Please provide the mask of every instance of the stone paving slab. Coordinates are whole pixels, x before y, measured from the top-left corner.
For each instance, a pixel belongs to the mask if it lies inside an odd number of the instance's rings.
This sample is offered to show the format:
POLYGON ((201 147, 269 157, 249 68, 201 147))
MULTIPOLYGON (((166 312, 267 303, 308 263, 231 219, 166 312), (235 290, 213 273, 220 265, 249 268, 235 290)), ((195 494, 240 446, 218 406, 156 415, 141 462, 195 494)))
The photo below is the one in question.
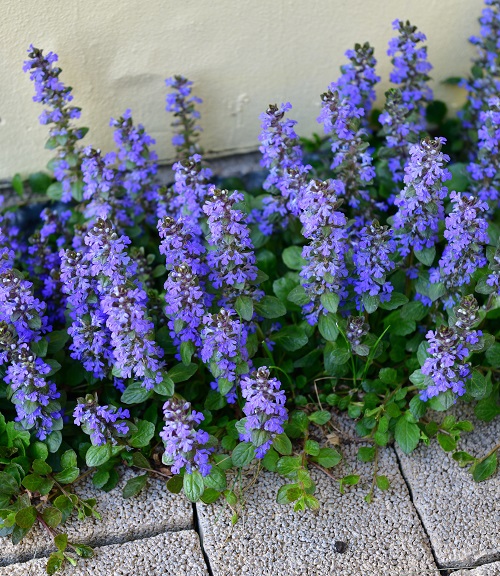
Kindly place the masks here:
MULTIPOLYGON (((437 562, 444 567, 454 567, 469 566, 494 561, 500 559, 500 477, 498 473, 487 481, 480 483, 475 483, 470 474, 462 468, 433 441, 430 447, 421 446, 411 454, 407 456, 397 449, 403 473, 410 487, 414 503, 419 513, 431 542, 437 562)), ((500 439, 500 417, 489 423, 484 423, 475 419, 470 409, 463 406, 454 410, 455 416, 473 421, 475 428, 472 433, 464 434, 458 448, 478 456, 486 454, 500 439)))
MULTIPOLYGON (((121 490, 128 479, 140 473, 127 468, 121 471, 121 479, 117 487, 108 493, 94 488, 89 477, 82 479, 82 483, 75 487, 75 492, 82 498, 97 498, 97 509, 102 517, 101 521, 91 518, 79 522, 74 516, 64 526, 70 541, 95 545, 112 544, 134 539, 149 537, 167 531, 185 530, 193 527, 193 513, 192 506, 186 499, 167 491, 164 480, 150 478, 148 486, 136 497, 129 499, 122 499, 121 490)), ((12 545, 10 538, 1 538, 0 543, 0 566, 6 565, 40 556, 47 556, 54 548, 49 536, 37 525, 18 545, 12 545)))
MULTIPOLYGON (((426 537, 410 498, 393 450, 389 448, 380 451, 379 472, 388 476, 392 485, 390 491, 376 494, 373 504, 367 504, 363 499, 367 492, 373 464, 363 464, 356 460, 357 445, 349 444, 342 448, 345 458, 344 463, 331 470, 337 479, 348 473, 359 473, 363 481, 357 486, 348 488, 345 495, 340 494, 338 482, 314 468, 312 474, 317 484, 316 495, 321 503, 318 511, 294 512, 291 506, 276 504, 277 489, 285 482, 283 478, 268 472, 262 472, 255 483, 245 494, 245 504, 240 520, 231 528, 231 511, 222 502, 209 506, 197 505, 202 543, 214 576, 268 576, 272 575, 295 576, 438 576, 438 572, 426 537), (336 552, 335 541, 344 542, 347 546, 343 553, 336 552)), ((249 484, 251 474, 247 472, 242 485, 249 484)))
MULTIPOLYGON (((94 557, 87 560, 80 559, 75 568, 66 563, 63 570, 57 573, 63 576, 208 576, 207 568, 203 558, 197 533, 192 530, 170 533, 166 533, 146 539, 96 548, 94 557)), ((45 566, 47 560, 44 558, 0 568, 0 576, 46 576, 45 566)))
POLYGON ((494 562, 496 563, 486 564, 478 567, 471 570, 460 570, 452 572, 450 576, 500 576, 500 562, 494 562))

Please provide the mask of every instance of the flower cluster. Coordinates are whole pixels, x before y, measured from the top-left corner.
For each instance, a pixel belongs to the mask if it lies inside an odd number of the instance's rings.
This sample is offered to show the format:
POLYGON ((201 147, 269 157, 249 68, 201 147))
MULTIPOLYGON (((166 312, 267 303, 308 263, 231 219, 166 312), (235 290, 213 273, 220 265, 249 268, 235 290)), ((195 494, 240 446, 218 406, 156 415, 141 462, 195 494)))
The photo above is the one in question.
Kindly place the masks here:
POLYGON ((421 399, 425 401, 450 389, 457 396, 462 396, 466 390, 466 382, 472 375, 470 363, 465 361, 470 354, 471 347, 477 344, 482 334, 480 330, 472 330, 472 326, 479 320, 478 311, 479 307, 473 296, 466 296, 454 310, 456 320, 454 325, 442 326, 435 331, 429 331, 426 336, 429 346, 427 351, 429 355, 421 369, 426 378, 424 383, 426 387, 420 393, 421 399))
POLYGON ((173 398, 164 403, 163 409, 165 425, 160 435, 165 445, 163 460, 166 464, 171 465, 171 469, 174 474, 178 474, 184 466, 186 473, 191 474, 195 469, 205 476, 209 474, 212 467, 208 460, 214 448, 208 445, 210 437, 206 431, 194 429, 204 420, 203 414, 191 409, 190 403, 177 398, 173 398))
POLYGON ((354 282, 354 291, 361 296, 365 294, 373 297, 378 296, 381 302, 388 301, 393 290, 392 284, 386 280, 386 275, 396 267, 391 255, 396 251, 396 243, 388 226, 382 226, 375 220, 370 224, 363 228, 359 234, 360 239, 353 251, 353 261, 356 271, 356 278, 354 282))
POLYGON ((173 186, 173 196, 167 207, 168 213, 177 218, 184 216, 187 219, 191 220, 192 226, 198 230, 200 221, 203 215, 202 207, 205 201, 209 187, 209 181, 212 176, 212 172, 209 168, 203 167, 201 155, 195 154, 185 159, 177 162, 173 165, 175 178, 175 182, 173 186))
POLYGON ((283 427, 288 418, 287 411, 285 407, 286 399, 285 393, 281 389, 281 384, 277 378, 271 378, 268 367, 260 367, 249 376, 242 378, 241 383, 242 395, 246 402, 243 411, 246 417, 244 421, 245 432, 239 436, 241 440, 253 442, 255 449, 255 457, 263 458, 271 446, 274 437, 284 431, 283 427))
POLYGON ((100 298, 101 310, 106 316, 106 325, 109 331, 114 360, 114 374, 122 378, 134 378, 140 380, 142 386, 149 390, 163 381, 163 350, 154 342, 154 327, 147 315, 147 297, 145 291, 132 281, 137 270, 124 249, 131 241, 125 236, 118 236, 109 221, 99 219, 89 229, 85 242, 89 249, 85 256, 90 265, 89 269, 92 276, 97 278, 97 288, 100 298))
MULTIPOLYGON (((395 185, 403 181, 404 175, 404 168, 406 164, 410 145, 417 142, 420 128, 417 123, 418 115, 414 109, 410 109, 403 100, 402 94, 400 89, 390 89, 386 94, 386 101, 383 112, 379 115, 379 122, 383 125, 382 133, 385 137, 387 148, 382 152, 388 156, 388 166, 393 178, 395 185)), ((378 155, 382 154, 381 150, 378 155)))
POLYGON ((29 59, 25 61, 23 70, 30 73, 30 79, 34 82, 35 90, 34 102, 39 102, 48 107, 39 117, 41 125, 54 124, 50 131, 50 137, 47 143, 47 147, 53 149, 58 148, 58 155, 53 164, 54 175, 62 186, 61 201, 70 202, 73 193, 77 194, 80 178, 81 151, 77 143, 88 131, 84 128, 76 128, 72 125, 74 120, 80 118, 80 109, 70 104, 73 99, 71 87, 66 87, 59 78, 62 69, 54 65, 58 60, 57 54, 50 52, 45 56, 41 50, 30 45, 28 52, 29 59))
POLYGON ((197 348, 201 345, 200 328, 205 311, 207 296, 197 277, 188 264, 180 264, 171 271, 165 283, 165 294, 166 300, 165 313, 170 319, 168 323, 174 343, 178 346, 184 342, 190 342, 197 348))
POLYGON ((347 318, 346 331, 346 338, 350 345, 353 353, 362 356, 367 356, 369 352, 368 346, 362 343, 362 341, 369 331, 370 327, 363 316, 350 316, 347 318))
POLYGON ((235 204, 243 201, 243 194, 236 191, 230 194, 227 190, 211 188, 211 196, 205 203, 203 210, 208 217, 207 221, 209 229, 208 242, 212 248, 207 255, 207 263, 210 269, 209 278, 215 288, 222 289, 223 297, 218 304, 233 307, 237 297, 241 295, 251 296, 256 300, 262 296, 262 292, 253 285, 257 279, 257 272, 256 261, 250 236, 250 231, 245 221, 245 214, 240 210, 235 208, 235 204))
POLYGON ((158 185, 155 181, 158 167, 157 163, 158 157, 150 148, 156 141, 146 133, 143 125, 134 126, 130 110, 128 108, 119 119, 111 119, 110 126, 115 128, 114 139, 118 149, 117 154, 119 178, 121 186, 123 186, 136 214, 145 213, 152 223, 157 212, 158 192, 158 185))
POLYGON ((405 169, 405 186, 394 202, 398 210, 394 217, 393 223, 399 245, 399 250, 402 256, 407 256, 412 250, 419 251, 429 248, 433 248, 438 238, 437 234, 439 222, 444 219, 444 207, 443 202, 449 191, 441 183, 450 179, 452 174, 443 166, 451 159, 441 151, 442 145, 446 142, 446 138, 431 139, 427 137, 418 144, 414 145, 410 148, 410 160, 405 169))
POLYGON ((432 99, 432 92, 428 85, 429 78, 428 74, 433 66, 427 61, 427 48, 420 44, 426 40, 426 36, 408 21, 395 20, 392 24, 394 30, 398 32, 398 36, 390 40, 387 54, 392 57, 393 69, 390 75, 391 82, 398 85, 401 91, 402 100, 407 109, 418 111, 418 119, 412 128, 418 133, 425 129, 425 104, 432 99))
POLYGON ((341 66, 341 70, 342 74, 337 81, 333 82, 329 87, 332 92, 336 90, 345 98, 349 100, 353 106, 362 108, 364 112, 364 119, 366 122, 376 97, 374 86, 380 81, 380 77, 375 73, 375 69, 377 62, 374 56, 374 50, 367 41, 364 45, 356 44, 353 49, 346 51, 345 56, 351 60, 349 64, 341 66))
POLYGON ((471 77, 462 80, 459 85, 468 91, 468 105, 465 111, 459 111, 465 128, 479 129, 482 123, 480 115, 489 99, 497 96, 500 91, 500 85, 498 55, 498 47, 500 43, 500 0, 485 0, 486 5, 479 20, 481 25, 480 36, 472 36, 469 40, 477 48, 477 55, 474 59, 471 77))
POLYGON ((338 210, 342 201, 337 199, 337 195, 343 195, 344 185, 340 180, 331 180, 323 182, 316 180, 312 180, 307 187, 300 202, 301 212, 300 220, 303 225, 303 235, 310 241, 302 250, 302 257, 307 261, 300 273, 305 290, 310 300, 302 309, 308 322, 312 325, 316 324, 320 315, 329 313, 322 302, 323 297, 330 294, 336 295, 339 300, 347 296, 346 279, 348 273, 344 258, 347 251, 346 232, 347 219, 343 213, 338 210))
POLYGON ((74 423, 82 428, 84 432, 90 436, 93 445, 98 446, 108 443, 117 444, 117 436, 125 436, 129 431, 129 427, 125 421, 126 419, 130 418, 129 410, 106 405, 102 406, 98 404, 97 398, 90 394, 83 398, 79 398, 73 413, 74 423))
POLYGON ((239 376, 248 372, 248 356, 246 347, 247 337, 247 330, 242 322, 235 318, 235 314, 231 310, 221 309, 219 313, 205 315, 203 319, 203 328, 201 332, 202 346, 200 353, 201 360, 208 365, 212 374, 216 378, 216 382, 212 384, 212 389, 218 389, 221 394, 225 395, 230 403, 236 402, 236 386, 239 376))
POLYGON ((498 179, 498 175, 500 172, 500 98, 496 97, 488 100, 488 109, 479 113, 479 118, 480 126, 478 131, 477 154, 475 160, 468 165, 468 170, 472 179, 472 192, 485 201, 490 202, 494 205, 498 205, 500 199, 498 179))
POLYGON ((446 227, 444 235, 448 242, 439 263, 439 267, 430 272, 431 282, 444 282, 449 295, 444 302, 444 307, 451 307, 455 302, 458 288, 470 283, 472 274, 477 270, 485 266, 487 261, 484 255, 483 245, 488 243, 488 224, 482 215, 488 210, 488 204, 473 196, 461 195, 452 191, 449 197, 453 203, 453 210, 446 218, 446 227))
POLYGON ((270 170, 262 187, 272 194, 264 198, 262 212, 254 213, 254 219, 258 220, 259 228, 263 234, 267 236, 271 235, 278 221, 283 227, 287 225, 290 215, 298 216, 298 201, 306 180, 310 166, 304 166, 302 161, 303 155, 298 136, 294 128, 297 122, 290 119, 285 119, 286 112, 292 108, 291 103, 284 103, 279 107, 273 104, 260 116, 262 129, 259 137, 262 156, 261 165, 270 170))
POLYGON ((173 90, 166 96, 166 110, 174 115, 174 120, 171 125, 177 131, 172 140, 172 144, 176 149, 178 158, 183 158, 199 152, 198 141, 201 128, 197 123, 200 117, 200 113, 196 110, 196 104, 201 104, 203 100, 191 94, 193 82, 180 75, 177 75, 166 79, 166 85, 173 90))
POLYGON ((166 265, 168 269, 172 269, 176 265, 183 263, 189 264, 194 274, 201 276, 208 274, 208 267, 204 261, 203 257, 206 250, 202 243, 201 230, 193 225, 191 218, 182 217, 177 220, 167 215, 158 221, 158 230, 161 241, 159 249, 160 253, 165 256, 166 265))
POLYGON ((0 321, 4 321, 12 325, 15 329, 18 340, 22 343, 27 343, 40 341, 41 335, 51 330, 45 313, 46 305, 33 295, 33 283, 24 279, 21 273, 14 269, 10 269, 0 274, 0 321))
POLYGON ((82 171, 84 184, 83 191, 83 199, 87 201, 85 209, 85 217, 92 221, 98 218, 111 218, 123 226, 130 226, 132 222, 129 213, 132 207, 132 202, 123 192, 119 175, 115 167, 116 153, 110 152, 103 156, 100 151, 87 147, 84 151, 84 157, 82 163, 82 171))
POLYGON ((359 127, 359 120, 365 114, 363 109, 352 104, 348 98, 343 96, 339 90, 329 90, 321 95, 322 105, 322 111, 317 120, 323 124, 325 133, 329 135, 332 143, 333 161, 330 168, 335 171, 336 177, 344 183, 344 189, 342 193, 346 198, 349 205, 356 209, 362 200, 369 203, 370 199, 368 191, 361 188, 372 181, 375 176, 375 171, 372 165, 372 157, 368 150, 369 145, 366 139, 367 134, 365 130, 359 127))

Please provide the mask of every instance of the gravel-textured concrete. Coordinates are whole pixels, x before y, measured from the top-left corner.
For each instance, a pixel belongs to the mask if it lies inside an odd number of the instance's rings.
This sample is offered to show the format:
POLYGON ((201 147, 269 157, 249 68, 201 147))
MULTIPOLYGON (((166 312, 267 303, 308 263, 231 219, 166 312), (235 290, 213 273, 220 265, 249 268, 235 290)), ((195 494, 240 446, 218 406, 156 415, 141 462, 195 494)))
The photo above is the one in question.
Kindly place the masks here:
MULTIPOLYGON (((153 537, 137 541, 96 548, 94 557, 87 560, 79 559, 77 566, 73 567, 67 563, 62 571, 58 573, 62 576, 208 576, 208 572, 203 558, 197 533, 191 530, 172 533, 166 533, 153 537)), ((45 566, 48 559, 44 558, 0 568, 0 576, 46 576, 45 566)))
MULTIPOLYGON (((86 477, 74 491, 82 498, 96 497, 97 501, 97 509, 102 517, 101 521, 89 517, 84 521, 78 521, 75 516, 63 526, 71 541, 96 545, 112 544, 155 535, 168 530, 173 531, 189 529, 193 526, 192 506, 186 499, 178 495, 173 495, 167 491, 164 480, 150 478, 149 485, 138 496, 130 499, 122 499, 121 490, 128 478, 138 475, 137 471, 127 469, 122 471, 122 477, 117 487, 109 493, 94 488, 90 479, 86 477)), ((50 553, 54 549, 45 531, 37 527, 19 544, 14 546, 9 538, 2 538, 0 550, 0 566, 10 564, 50 553)))
MULTIPOLYGON (((313 469, 313 476, 317 484, 317 495, 321 508, 316 512, 294 513, 290 506, 276 504, 276 492, 285 481, 274 473, 262 472, 253 486, 244 493, 245 503, 241 518, 235 526, 231 527, 231 511, 220 502, 212 506, 197 505, 203 545, 214 576, 267 576, 272 575, 301 576, 365 576, 438 575, 427 540, 411 501, 392 449, 380 450, 380 473, 388 476, 392 484, 391 491, 383 493, 377 492, 373 504, 367 504, 363 499, 367 492, 373 464, 363 464, 356 461, 357 446, 350 444, 343 448, 346 462, 332 470, 336 478, 356 472, 361 474, 362 481, 360 485, 348 488, 345 495, 340 494, 338 483, 320 470, 313 469), (347 543, 344 552, 336 552, 335 542, 347 543)), ((251 475, 244 473, 243 486, 249 483, 251 475)))
MULTIPOLYGON (((466 470, 460 468, 448 453, 443 452, 434 440, 429 447, 421 446, 408 457, 398 450, 398 454, 404 475, 411 489, 414 502, 428 534, 438 563, 444 567, 459 567, 494 561, 500 558, 500 474, 478 484, 466 470)), ((471 420, 476 428, 472 433, 464 434, 458 448, 478 456, 486 454, 500 439, 500 418, 486 424, 474 419, 473 415, 462 407, 455 411, 456 416, 471 420)))
POLYGON ((470 570, 460 570, 452 572, 450 576, 500 576, 500 562, 494 562, 496 563, 486 564, 470 570))

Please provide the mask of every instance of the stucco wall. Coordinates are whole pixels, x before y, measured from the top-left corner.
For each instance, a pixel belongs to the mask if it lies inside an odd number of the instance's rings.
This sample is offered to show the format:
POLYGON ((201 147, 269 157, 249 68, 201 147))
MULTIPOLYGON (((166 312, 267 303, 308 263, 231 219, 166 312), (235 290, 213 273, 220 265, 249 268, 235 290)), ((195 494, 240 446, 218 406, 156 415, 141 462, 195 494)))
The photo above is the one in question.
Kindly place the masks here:
POLYGON ((461 90, 439 84, 444 77, 467 74, 473 52, 467 41, 468 36, 478 32, 477 18, 482 7, 481 0, 82 0, 0 0, 0 178, 42 169, 52 154, 43 148, 47 134, 46 128, 38 126, 37 118, 42 108, 31 100, 33 90, 28 77, 21 69, 29 43, 59 53, 64 82, 74 87, 75 103, 83 108, 82 124, 92 128, 84 141, 107 150, 113 145, 108 119, 131 107, 135 121, 141 121, 157 141, 158 155, 164 160, 171 157, 169 117, 164 111, 165 78, 177 72, 187 76, 196 83, 196 93, 205 100, 201 108, 204 131, 202 144, 212 155, 256 149, 260 112, 271 102, 292 101, 293 115, 299 122, 299 134, 308 135, 319 128, 315 121, 319 108, 319 95, 338 74, 338 67, 345 61, 343 53, 356 42, 368 41, 374 45, 383 82, 378 90, 379 98, 388 87, 389 61, 385 53, 387 42, 392 35, 391 22, 396 18, 409 19, 427 34, 435 95, 456 109, 464 99, 461 90))

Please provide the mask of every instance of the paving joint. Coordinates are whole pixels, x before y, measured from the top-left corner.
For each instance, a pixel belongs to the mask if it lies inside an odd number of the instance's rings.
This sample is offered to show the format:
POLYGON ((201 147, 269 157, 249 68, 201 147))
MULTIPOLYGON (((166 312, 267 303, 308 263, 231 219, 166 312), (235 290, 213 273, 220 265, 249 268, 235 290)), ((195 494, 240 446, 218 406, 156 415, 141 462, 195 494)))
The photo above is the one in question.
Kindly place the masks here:
POLYGON ((442 566, 437 559, 437 558, 431 539, 419 510, 415 504, 412 490, 411 485, 406 476, 404 471, 398 454, 396 448, 391 448, 395 455, 397 464, 401 475, 406 485, 408 492, 410 501, 416 513, 428 542, 435 564, 438 570, 442 576, 449 576, 451 568, 442 566))
POLYGON ((198 513, 197 504, 193 502, 192 504, 193 514, 193 529, 198 535, 201 550, 206 566, 209 576, 214 576, 210 563, 209 558, 204 546, 203 536, 199 521, 198 513))

